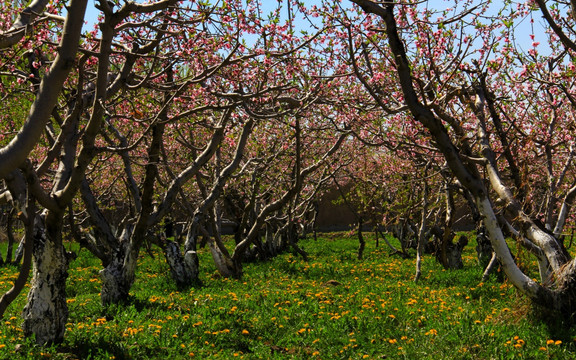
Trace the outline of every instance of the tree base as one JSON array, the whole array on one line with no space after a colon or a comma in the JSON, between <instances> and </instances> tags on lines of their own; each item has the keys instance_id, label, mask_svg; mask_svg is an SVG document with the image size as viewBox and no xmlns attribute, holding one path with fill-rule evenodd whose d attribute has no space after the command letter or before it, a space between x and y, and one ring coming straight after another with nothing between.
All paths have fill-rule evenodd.
<instances>
[{"instance_id":1,"label":"tree base","mask_svg":"<svg viewBox=\"0 0 576 360\"><path fill-rule=\"evenodd\" d=\"M27 303L23 310L24 321L22 326L25 336L35 335L37 344L46 345L62 342L68 318L68 309L66 301L66 280L68 276L68 261L65 250L62 246L47 240L43 232L41 236L36 236L34 246L34 266L33 277Z\"/></svg>"}]
</instances>

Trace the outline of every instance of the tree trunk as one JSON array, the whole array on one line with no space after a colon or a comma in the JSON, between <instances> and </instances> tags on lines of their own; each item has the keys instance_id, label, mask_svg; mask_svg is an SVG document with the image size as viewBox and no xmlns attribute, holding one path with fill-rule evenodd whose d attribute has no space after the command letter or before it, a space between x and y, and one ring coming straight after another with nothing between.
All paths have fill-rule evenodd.
<instances>
[{"instance_id":1,"label":"tree trunk","mask_svg":"<svg viewBox=\"0 0 576 360\"><path fill-rule=\"evenodd\" d=\"M186 266L187 271L189 271L191 280L191 284L197 283L200 281L199 278L199 259L196 250L190 250L185 253L184 258L184 262Z\"/></svg>"},{"instance_id":2,"label":"tree trunk","mask_svg":"<svg viewBox=\"0 0 576 360\"><path fill-rule=\"evenodd\" d=\"M111 304L115 304L127 301L129 296L129 288L123 279L122 262L123 262L121 257L117 257L112 261L103 269L99 273L102 281L101 300L103 306L107 306Z\"/></svg>"},{"instance_id":3,"label":"tree trunk","mask_svg":"<svg viewBox=\"0 0 576 360\"><path fill-rule=\"evenodd\" d=\"M264 249L267 255L268 256L272 257L276 255L276 247L277 243L275 241L275 227L269 222L267 222L265 226L265 236Z\"/></svg>"},{"instance_id":4,"label":"tree trunk","mask_svg":"<svg viewBox=\"0 0 576 360\"><path fill-rule=\"evenodd\" d=\"M195 251L189 251L182 257L178 244L176 242L167 240L164 247L166 260L169 266L173 280L175 281L178 288L185 288L193 284L198 278L198 258Z\"/></svg>"},{"instance_id":5,"label":"tree trunk","mask_svg":"<svg viewBox=\"0 0 576 360\"><path fill-rule=\"evenodd\" d=\"M482 276L482 280L480 281L484 282L488 280L490 274L496 266L498 262L497 258L496 253L493 252L491 257L489 261L485 267L485 269Z\"/></svg>"},{"instance_id":6,"label":"tree trunk","mask_svg":"<svg viewBox=\"0 0 576 360\"><path fill-rule=\"evenodd\" d=\"M231 278L240 279L242 275L242 268L239 262L234 262L230 257L225 255L218 246L213 239L209 239L208 243L210 248L213 259L218 270L221 275L226 278Z\"/></svg>"},{"instance_id":7,"label":"tree trunk","mask_svg":"<svg viewBox=\"0 0 576 360\"><path fill-rule=\"evenodd\" d=\"M136 261L127 262L128 257L127 255L130 250L131 243L130 240L133 228L131 224L127 224L125 229L121 233L118 247L115 254L105 267L99 273L102 281L101 298L102 306L124 302L128 300L136 266ZM132 270L132 282L127 276ZM129 269L130 265L133 269Z\"/></svg>"},{"instance_id":8,"label":"tree trunk","mask_svg":"<svg viewBox=\"0 0 576 360\"><path fill-rule=\"evenodd\" d=\"M421 218L421 222L417 237L417 246L416 267L416 271L414 279L414 282L418 282L418 281L421 276L421 266L423 255L424 249L426 245L427 218L428 206L428 184L426 180L430 163L428 163L425 168L424 173L424 181L422 195L423 202L422 209Z\"/></svg>"},{"instance_id":9,"label":"tree trunk","mask_svg":"<svg viewBox=\"0 0 576 360\"><path fill-rule=\"evenodd\" d=\"M455 245L452 241L448 242L445 250L446 262L445 268L450 269L459 269L463 268L462 253L464 247L468 244L468 240L466 236L461 236L457 243Z\"/></svg>"},{"instance_id":10,"label":"tree trunk","mask_svg":"<svg viewBox=\"0 0 576 360\"><path fill-rule=\"evenodd\" d=\"M308 260L308 254L303 249L299 247L297 243L298 237L298 233L296 228L296 224L292 223L290 219L289 222L290 220L290 225L289 225L287 234L289 243L294 250L301 256L302 256L303 260L307 262Z\"/></svg>"},{"instance_id":11,"label":"tree trunk","mask_svg":"<svg viewBox=\"0 0 576 360\"><path fill-rule=\"evenodd\" d=\"M358 252L357 256L358 260L362 260L365 247L365 240L363 236L362 230L363 224L362 218L360 218L358 224L358 235L359 245Z\"/></svg>"},{"instance_id":12,"label":"tree trunk","mask_svg":"<svg viewBox=\"0 0 576 360\"><path fill-rule=\"evenodd\" d=\"M476 250L478 262L481 267L485 269L492 260L493 254L493 250L489 240L485 234L485 229L484 225L480 225L477 229L477 233L476 240L477 244L476 246Z\"/></svg>"},{"instance_id":13,"label":"tree trunk","mask_svg":"<svg viewBox=\"0 0 576 360\"><path fill-rule=\"evenodd\" d=\"M187 233L186 245L187 245L184 256L184 261L186 264L186 270L190 271L190 275L193 281L199 281L199 259L197 253L197 237L193 233L190 227ZM192 234L194 236L192 239Z\"/></svg>"},{"instance_id":14,"label":"tree trunk","mask_svg":"<svg viewBox=\"0 0 576 360\"><path fill-rule=\"evenodd\" d=\"M120 251L118 255L103 269L100 272L100 276L102 280L101 301L104 306L126 302L129 300L129 292L134 282L137 263L137 254L133 251L127 250L125 256L121 256L124 251Z\"/></svg>"},{"instance_id":15,"label":"tree trunk","mask_svg":"<svg viewBox=\"0 0 576 360\"><path fill-rule=\"evenodd\" d=\"M15 265L19 264L22 260L24 253L24 237L20 240L19 245L18 245L14 254L14 260L11 262Z\"/></svg>"},{"instance_id":16,"label":"tree trunk","mask_svg":"<svg viewBox=\"0 0 576 360\"><path fill-rule=\"evenodd\" d=\"M445 189L446 203L446 211L443 231L440 238L441 242L440 261L445 269L459 269L463 267L461 256L462 249L467 243L467 239L460 239L457 244L452 243L454 235L452 229L453 222L454 204L452 185L447 180Z\"/></svg>"},{"instance_id":17,"label":"tree trunk","mask_svg":"<svg viewBox=\"0 0 576 360\"><path fill-rule=\"evenodd\" d=\"M551 308L558 311L558 312L562 318L570 317L573 321L576 311L576 259L573 259L563 266L559 271L555 273L555 280L554 287L555 285L554 304L542 304L547 305Z\"/></svg>"},{"instance_id":18,"label":"tree trunk","mask_svg":"<svg viewBox=\"0 0 576 360\"><path fill-rule=\"evenodd\" d=\"M38 220L34 236L33 260L34 270L27 303L23 310L23 331L26 336L35 335L37 344L50 344L62 342L68 318L68 309L66 301L66 284L68 264L65 250L61 243L60 239L53 239L47 234L42 220ZM54 230L49 233L54 234Z\"/></svg>"},{"instance_id":19,"label":"tree trunk","mask_svg":"<svg viewBox=\"0 0 576 360\"><path fill-rule=\"evenodd\" d=\"M421 267L423 255L423 248L424 250L426 240L424 236L420 237L419 235L418 240L417 248L416 263L416 271L414 279L414 282L418 282L421 276Z\"/></svg>"},{"instance_id":20,"label":"tree trunk","mask_svg":"<svg viewBox=\"0 0 576 360\"><path fill-rule=\"evenodd\" d=\"M12 263L13 253L13 245L15 242L14 234L13 234L12 230L14 223L14 221L15 209L12 209L8 214L8 216L6 226L6 233L8 241L8 243L6 253L6 257L5 261L7 264Z\"/></svg>"},{"instance_id":21,"label":"tree trunk","mask_svg":"<svg viewBox=\"0 0 576 360\"><path fill-rule=\"evenodd\" d=\"M177 242L171 241L166 241L165 250L166 259L170 267L172 276L174 280L179 288L185 288L195 283L199 282L199 261L196 250L196 241L197 237L192 226L189 226L187 231L186 248L184 256L182 256Z\"/></svg>"}]
</instances>

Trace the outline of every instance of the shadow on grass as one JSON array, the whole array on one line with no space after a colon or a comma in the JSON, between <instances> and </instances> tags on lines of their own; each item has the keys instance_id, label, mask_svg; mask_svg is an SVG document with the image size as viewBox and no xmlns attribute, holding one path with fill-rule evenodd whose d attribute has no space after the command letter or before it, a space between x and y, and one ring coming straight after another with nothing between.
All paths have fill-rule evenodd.
<instances>
[{"instance_id":1,"label":"shadow on grass","mask_svg":"<svg viewBox=\"0 0 576 360\"><path fill-rule=\"evenodd\" d=\"M99 358L100 356L105 354L112 358L119 360L136 359L135 354L131 354L130 349L127 348L120 343L105 341L102 338L97 341L88 341L84 340L76 341L73 346L66 345L62 345L57 348L59 355L66 359L80 359Z\"/></svg>"},{"instance_id":2,"label":"shadow on grass","mask_svg":"<svg viewBox=\"0 0 576 360\"><path fill-rule=\"evenodd\" d=\"M172 311L168 304L158 301L152 301L149 299L142 299L131 296L127 300L117 304L112 304L102 308L102 312L108 322L112 320L119 315L125 316L131 312L138 313L146 312L152 314L160 312L165 312Z\"/></svg>"},{"instance_id":3,"label":"shadow on grass","mask_svg":"<svg viewBox=\"0 0 576 360\"><path fill-rule=\"evenodd\" d=\"M550 339L560 340L564 343L572 343L573 341L574 326L576 325L576 317L565 314L536 305L531 305L530 314L532 322L539 322L545 326Z\"/></svg>"}]
</instances>

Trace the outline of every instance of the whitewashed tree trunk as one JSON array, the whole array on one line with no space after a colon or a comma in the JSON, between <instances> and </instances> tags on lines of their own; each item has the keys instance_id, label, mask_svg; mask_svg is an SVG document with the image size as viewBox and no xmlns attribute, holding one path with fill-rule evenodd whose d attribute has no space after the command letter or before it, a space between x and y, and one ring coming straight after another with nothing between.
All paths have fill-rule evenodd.
<instances>
[{"instance_id":1,"label":"whitewashed tree trunk","mask_svg":"<svg viewBox=\"0 0 576 360\"><path fill-rule=\"evenodd\" d=\"M119 245L116 254L108 264L99 272L102 282L101 297L101 301L104 306L125 301L128 299L131 284L126 280L125 263L126 255L130 249L130 238L132 234L133 228L131 225L127 225L122 232L119 239ZM135 271L135 261L133 271Z\"/></svg>"},{"instance_id":2,"label":"whitewashed tree trunk","mask_svg":"<svg viewBox=\"0 0 576 360\"><path fill-rule=\"evenodd\" d=\"M423 254L426 243L426 238L425 234L427 230L427 223L428 201L428 184L426 180L430 163L428 163L424 170L424 178L422 196L423 201L421 217L421 222L417 238L417 248L416 267L416 271L414 279L414 282L418 282L421 276L421 269Z\"/></svg>"},{"instance_id":3,"label":"whitewashed tree trunk","mask_svg":"<svg viewBox=\"0 0 576 360\"><path fill-rule=\"evenodd\" d=\"M134 282L137 265L137 260L138 252L128 250L124 257L117 256L110 264L100 271L100 275L102 280L101 301L104 306L125 302L129 299L129 292Z\"/></svg>"},{"instance_id":4,"label":"whitewashed tree trunk","mask_svg":"<svg viewBox=\"0 0 576 360\"><path fill-rule=\"evenodd\" d=\"M101 297L101 301L104 306L125 301L128 297L128 292L123 280L122 262L123 262L122 258L117 257L99 272L102 282Z\"/></svg>"},{"instance_id":5,"label":"whitewashed tree trunk","mask_svg":"<svg viewBox=\"0 0 576 360\"><path fill-rule=\"evenodd\" d=\"M199 259L196 250L188 250L184 255L184 262L186 265L186 269L190 274L192 284L194 282L200 281L199 280Z\"/></svg>"},{"instance_id":6,"label":"whitewashed tree trunk","mask_svg":"<svg viewBox=\"0 0 576 360\"><path fill-rule=\"evenodd\" d=\"M166 260L170 268L171 274L173 279L179 288L184 288L191 285L198 280L199 270L199 264L198 257L195 250L189 250L182 257L178 244L173 241L166 241L165 248L165 254Z\"/></svg>"},{"instance_id":7,"label":"whitewashed tree trunk","mask_svg":"<svg viewBox=\"0 0 576 360\"><path fill-rule=\"evenodd\" d=\"M179 288L184 288L199 282L199 260L197 254L197 249L198 223L193 222L188 225L188 227L185 244L184 256L181 252L177 242L167 240L164 247L166 260L170 268L172 277Z\"/></svg>"},{"instance_id":8,"label":"whitewashed tree trunk","mask_svg":"<svg viewBox=\"0 0 576 360\"><path fill-rule=\"evenodd\" d=\"M483 224L479 225L481 226L477 226L476 234L476 244L477 242L476 250L478 262L482 268L486 269L491 262L494 256L494 253L491 245L485 234L485 228Z\"/></svg>"},{"instance_id":9,"label":"whitewashed tree trunk","mask_svg":"<svg viewBox=\"0 0 576 360\"><path fill-rule=\"evenodd\" d=\"M492 252L492 255L487 265L486 266L482 276L482 280L480 281L484 282L488 280L489 276L492 272L498 262L497 258L496 253Z\"/></svg>"},{"instance_id":10,"label":"whitewashed tree trunk","mask_svg":"<svg viewBox=\"0 0 576 360\"><path fill-rule=\"evenodd\" d=\"M522 272L515 263L510 252L501 229L494 213L490 200L487 198L477 198L477 205L484 222L490 240L493 248L502 267L508 278L516 287L520 289L527 295L534 299L540 297L543 290L537 283Z\"/></svg>"},{"instance_id":11,"label":"whitewashed tree trunk","mask_svg":"<svg viewBox=\"0 0 576 360\"><path fill-rule=\"evenodd\" d=\"M208 242L212 257L215 263L216 267L221 275L226 278L233 278L240 279L242 275L242 266L233 260L228 254L224 253L220 246L216 242L214 239L210 238Z\"/></svg>"},{"instance_id":12,"label":"whitewashed tree trunk","mask_svg":"<svg viewBox=\"0 0 576 360\"><path fill-rule=\"evenodd\" d=\"M195 230L190 226L187 233L186 246L184 257L185 269L190 273L191 281L194 282L199 282L199 259L197 253L197 236L194 234Z\"/></svg>"},{"instance_id":13,"label":"whitewashed tree trunk","mask_svg":"<svg viewBox=\"0 0 576 360\"><path fill-rule=\"evenodd\" d=\"M37 344L50 344L62 342L68 318L68 309L66 301L66 284L68 264L65 250L60 241L49 238L44 228L41 220L38 220L35 232L33 254L33 275L27 303L23 310L23 330L26 336L35 335Z\"/></svg>"}]
</instances>

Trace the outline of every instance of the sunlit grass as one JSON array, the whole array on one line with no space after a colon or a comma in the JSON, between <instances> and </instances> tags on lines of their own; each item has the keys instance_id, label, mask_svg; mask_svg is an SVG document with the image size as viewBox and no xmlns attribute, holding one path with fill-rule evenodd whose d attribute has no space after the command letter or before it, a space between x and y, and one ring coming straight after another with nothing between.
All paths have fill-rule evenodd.
<instances>
[{"instance_id":1,"label":"sunlit grass","mask_svg":"<svg viewBox=\"0 0 576 360\"><path fill-rule=\"evenodd\" d=\"M26 301L24 295L8 310L0 330L0 357L14 359L22 358L83 359L234 358L257 359L378 359L382 358L429 359L571 358L576 356L575 330L548 325L535 316L526 303L507 282L498 282L495 275L485 283L480 283L482 270L477 266L473 243L466 248L463 270L445 271L430 255L425 258L421 282L413 284L414 261L391 256L384 246L376 247L370 238L363 262L356 259L356 238L329 235L316 241L304 240L301 245L310 255L310 262L305 262L297 255L288 253L270 261L245 265L245 276L241 282L218 277L207 249L200 250L203 286L179 291L169 278L169 271L160 253L154 258L143 254L130 304L102 309L99 298L100 280L98 276L101 264L85 250L80 250L78 259L70 264L68 288L70 314L65 343L48 348L37 347L19 331L21 309ZM0 268L0 288L8 289L16 274L16 267ZM526 259L527 267L534 266Z\"/></svg>"}]
</instances>

